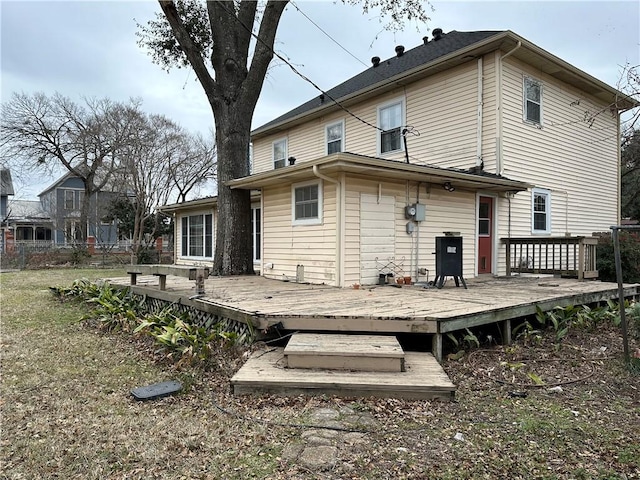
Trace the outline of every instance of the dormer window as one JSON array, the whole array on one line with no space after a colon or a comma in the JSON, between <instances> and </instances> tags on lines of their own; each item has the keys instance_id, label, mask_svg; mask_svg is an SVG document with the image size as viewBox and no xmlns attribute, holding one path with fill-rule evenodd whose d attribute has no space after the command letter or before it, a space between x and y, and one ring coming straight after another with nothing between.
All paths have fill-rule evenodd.
<instances>
[{"instance_id":1,"label":"dormer window","mask_svg":"<svg viewBox=\"0 0 640 480\"><path fill-rule=\"evenodd\" d=\"M326 126L326 154L328 155L333 153L340 152L344 151L344 121L338 121L330 124Z\"/></svg>"},{"instance_id":2,"label":"dormer window","mask_svg":"<svg viewBox=\"0 0 640 480\"><path fill-rule=\"evenodd\" d=\"M529 77L524 77L524 120L538 125L542 125L542 83Z\"/></svg>"},{"instance_id":3,"label":"dormer window","mask_svg":"<svg viewBox=\"0 0 640 480\"><path fill-rule=\"evenodd\" d=\"M380 154L390 153L402 150L401 130L404 120L404 104L403 100L397 100L390 103L383 105L378 108L378 125L381 130L379 133L379 150Z\"/></svg>"},{"instance_id":4,"label":"dormer window","mask_svg":"<svg viewBox=\"0 0 640 480\"><path fill-rule=\"evenodd\" d=\"M287 150L287 139L283 138L273 142L273 159L274 169L282 168L286 166Z\"/></svg>"}]
</instances>

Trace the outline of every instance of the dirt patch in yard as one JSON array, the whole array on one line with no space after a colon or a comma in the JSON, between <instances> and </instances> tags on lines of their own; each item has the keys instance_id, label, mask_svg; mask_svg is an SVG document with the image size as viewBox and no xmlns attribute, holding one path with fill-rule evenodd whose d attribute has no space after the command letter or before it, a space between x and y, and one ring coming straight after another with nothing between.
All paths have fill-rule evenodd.
<instances>
[{"instance_id":1,"label":"dirt patch in yard","mask_svg":"<svg viewBox=\"0 0 640 480\"><path fill-rule=\"evenodd\" d=\"M127 334L106 334L80 321L85 309L80 305L56 302L47 290L50 285L67 285L80 276L104 277L104 272L87 270L79 272L48 271L44 278L21 272L1 274L2 344L0 478L129 479L250 479L426 479L503 478L640 479L640 376L622 363L620 329L605 322L592 331L573 328L557 347L553 331L542 332L540 340L520 339L511 347L493 346L473 350L456 360L447 360L443 366L458 388L454 402L322 397L232 396L228 381L246 357L220 355L211 371L189 368L179 369L159 359L152 344L137 341ZM179 379L185 387L181 394L149 402L135 401L129 393L132 388L170 379ZM639 347L637 336L632 336L632 351Z\"/></svg>"}]
</instances>

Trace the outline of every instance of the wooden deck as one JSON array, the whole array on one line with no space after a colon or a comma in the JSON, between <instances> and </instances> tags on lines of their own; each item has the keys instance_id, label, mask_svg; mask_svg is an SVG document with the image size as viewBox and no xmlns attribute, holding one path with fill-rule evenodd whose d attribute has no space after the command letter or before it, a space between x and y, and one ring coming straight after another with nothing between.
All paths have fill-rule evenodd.
<instances>
[{"instance_id":1,"label":"wooden deck","mask_svg":"<svg viewBox=\"0 0 640 480\"><path fill-rule=\"evenodd\" d=\"M315 370L286 368L284 348L270 348L255 353L232 378L231 383L234 394L269 393L291 395L336 395L352 397L367 397L371 396L412 399L433 399L452 400L455 392L455 387L439 364L431 354L422 352L405 352L405 371L401 373L395 372L344 371L338 370Z\"/></svg>"},{"instance_id":2,"label":"wooden deck","mask_svg":"<svg viewBox=\"0 0 640 480\"><path fill-rule=\"evenodd\" d=\"M545 310L572 304L589 304L617 298L617 284L548 277L492 277L467 280L468 289L458 288L450 281L441 289L414 286L398 288L391 286L376 286L347 289L266 279L259 276L227 277L209 277L205 282L205 294L195 296L195 283L185 278L170 276L166 279L165 290L160 291L158 278L153 276L138 276L136 285L131 287L134 292L171 302L178 302L206 312L241 322L250 323L260 330L267 330L275 326L281 331L334 332L354 332L394 334L413 333L433 335L433 353L440 361L442 354L442 335L457 330L501 321L504 328L503 336L508 340L510 336L510 320L535 313L536 305ZM639 297L640 285L625 285L624 297ZM112 284L129 285L129 277L109 278Z\"/></svg>"}]
</instances>

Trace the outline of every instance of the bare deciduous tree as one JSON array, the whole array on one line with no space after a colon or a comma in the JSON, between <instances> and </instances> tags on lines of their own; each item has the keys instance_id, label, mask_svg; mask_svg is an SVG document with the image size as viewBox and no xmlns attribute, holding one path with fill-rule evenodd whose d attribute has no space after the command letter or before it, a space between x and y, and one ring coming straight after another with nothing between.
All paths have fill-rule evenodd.
<instances>
[{"instance_id":1,"label":"bare deciduous tree","mask_svg":"<svg viewBox=\"0 0 640 480\"><path fill-rule=\"evenodd\" d=\"M272 0L261 2L247 0L223 1L176 0L172 1L158 0L165 18L160 16L145 26L139 25L139 44L148 49L154 61L165 68L191 66L204 90L214 115L218 161L218 218L213 272L224 275L253 273L250 204L250 192L246 190L233 190L226 185L227 181L249 175L248 159L251 124L257 101L261 91L269 65L274 55L273 50L277 27L288 2ZM378 7L390 17L392 23L401 24L405 17L422 22L428 20L424 7L429 3L417 0L345 0L345 3L359 3L365 9Z\"/></svg>"},{"instance_id":2,"label":"bare deciduous tree","mask_svg":"<svg viewBox=\"0 0 640 480\"><path fill-rule=\"evenodd\" d=\"M215 144L213 138L209 139L200 134L190 135L185 133L183 136L183 143L177 155L175 155L170 159L169 174L174 186L177 191L177 202L183 202L187 200L187 197L194 189L210 180L215 180L216 176L217 162Z\"/></svg>"},{"instance_id":3,"label":"bare deciduous tree","mask_svg":"<svg viewBox=\"0 0 640 480\"><path fill-rule=\"evenodd\" d=\"M105 99L86 99L83 105L78 105L68 98L57 93L50 97L42 93L28 94L13 94L11 99L2 105L2 118L0 124L0 144L10 164L33 173L44 170L49 171L61 166L82 180L84 187L84 200L80 206L79 241L83 243L87 240L89 197L105 187L118 163L120 151L131 141L135 126L132 122L139 107L139 102L132 100L125 104Z\"/></svg>"}]
</instances>

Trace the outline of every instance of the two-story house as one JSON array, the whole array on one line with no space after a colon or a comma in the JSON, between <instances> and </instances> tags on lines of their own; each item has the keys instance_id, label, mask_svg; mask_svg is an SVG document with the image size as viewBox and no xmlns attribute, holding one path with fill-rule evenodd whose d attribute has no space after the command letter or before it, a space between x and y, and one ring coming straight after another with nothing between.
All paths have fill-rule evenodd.
<instances>
[{"instance_id":1,"label":"two-story house","mask_svg":"<svg viewBox=\"0 0 640 480\"><path fill-rule=\"evenodd\" d=\"M59 179L38 195L43 209L50 214L53 232L53 243L58 246L72 245L80 237L81 227L81 210L83 202L88 201L89 205L87 223L87 236L95 239L96 244L112 245L118 242L117 227L114 221L106 219L108 206L117 195L113 193L105 191L94 192L89 199L85 199L84 184L80 178L68 173Z\"/></svg>"},{"instance_id":2,"label":"two-story house","mask_svg":"<svg viewBox=\"0 0 640 480\"><path fill-rule=\"evenodd\" d=\"M619 221L619 156L620 112L637 105L622 93L510 31L448 32L437 29L416 48L396 47L394 56L384 60L374 57L370 68L251 132L253 175L230 182L231 187L261 191L259 229L260 269L262 276L342 286L376 283L388 272L410 276L412 281L431 281L451 253L460 264L461 276L468 278L483 274L503 275L516 268L544 271L573 270L594 259L594 250L568 249L594 232L606 230ZM177 253L189 239L189 225L177 219Z\"/></svg>"}]
</instances>

